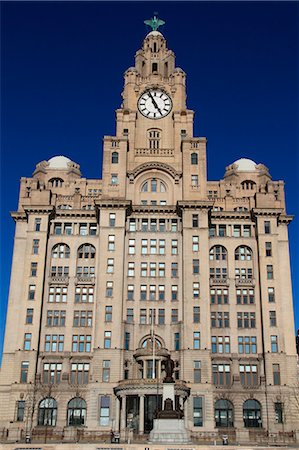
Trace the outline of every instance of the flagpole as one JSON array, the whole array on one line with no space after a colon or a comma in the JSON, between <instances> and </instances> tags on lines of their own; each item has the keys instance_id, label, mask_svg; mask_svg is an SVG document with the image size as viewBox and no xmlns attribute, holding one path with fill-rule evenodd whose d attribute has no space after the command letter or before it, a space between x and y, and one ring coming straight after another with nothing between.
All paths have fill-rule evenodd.
<instances>
[{"instance_id":1,"label":"flagpole","mask_svg":"<svg viewBox=\"0 0 299 450\"><path fill-rule=\"evenodd\" d=\"M154 326L154 311L152 308L151 323L151 329L153 349L152 357L153 361L152 378L155 379L155 343Z\"/></svg>"}]
</instances>

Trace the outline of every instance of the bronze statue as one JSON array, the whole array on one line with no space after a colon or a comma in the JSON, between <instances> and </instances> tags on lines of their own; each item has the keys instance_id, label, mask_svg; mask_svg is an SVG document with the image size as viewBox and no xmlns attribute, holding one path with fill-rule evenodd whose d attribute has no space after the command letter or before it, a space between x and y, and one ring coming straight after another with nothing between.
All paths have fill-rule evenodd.
<instances>
[{"instance_id":1,"label":"bronze statue","mask_svg":"<svg viewBox=\"0 0 299 450\"><path fill-rule=\"evenodd\" d=\"M164 362L164 369L166 373L164 380L165 383L174 383L173 375L174 369L174 362L169 355L168 357Z\"/></svg>"}]
</instances>

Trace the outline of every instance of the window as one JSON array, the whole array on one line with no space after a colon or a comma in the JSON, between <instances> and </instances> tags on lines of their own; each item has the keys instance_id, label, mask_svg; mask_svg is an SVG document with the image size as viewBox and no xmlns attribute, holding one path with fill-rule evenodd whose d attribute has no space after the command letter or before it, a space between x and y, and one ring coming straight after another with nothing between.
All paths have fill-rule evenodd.
<instances>
[{"instance_id":1,"label":"window","mask_svg":"<svg viewBox=\"0 0 299 450\"><path fill-rule=\"evenodd\" d=\"M198 306L194 306L193 309L193 323L200 323L200 307Z\"/></svg>"},{"instance_id":2,"label":"window","mask_svg":"<svg viewBox=\"0 0 299 450\"><path fill-rule=\"evenodd\" d=\"M155 232L157 231L157 220L155 219L151 219L150 222L150 231Z\"/></svg>"},{"instance_id":3,"label":"window","mask_svg":"<svg viewBox=\"0 0 299 450\"><path fill-rule=\"evenodd\" d=\"M43 383L48 385L49 384L59 384L61 380L62 367L62 363L44 363L43 366L43 373L42 375L43 379Z\"/></svg>"},{"instance_id":4,"label":"window","mask_svg":"<svg viewBox=\"0 0 299 450\"><path fill-rule=\"evenodd\" d=\"M111 159L111 163L113 164L117 164L119 161L119 156L118 152L112 152Z\"/></svg>"},{"instance_id":5,"label":"window","mask_svg":"<svg viewBox=\"0 0 299 450\"><path fill-rule=\"evenodd\" d=\"M129 221L129 231L131 232L135 232L136 230L136 219L132 218L130 218Z\"/></svg>"},{"instance_id":6,"label":"window","mask_svg":"<svg viewBox=\"0 0 299 450\"><path fill-rule=\"evenodd\" d=\"M101 396L100 399L100 426L107 426L109 425L110 417L110 397L108 396Z\"/></svg>"},{"instance_id":7,"label":"window","mask_svg":"<svg viewBox=\"0 0 299 450\"><path fill-rule=\"evenodd\" d=\"M165 323L165 309L161 308L159 308L158 311L158 324L160 325L164 325Z\"/></svg>"},{"instance_id":8,"label":"window","mask_svg":"<svg viewBox=\"0 0 299 450\"><path fill-rule=\"evenodd\" d=\"M197 165L198 163L198 154L196 153L192 153L191 156L191 165Z\"/></svg>"},{"instance_id":9,"label":"window","mask_svg":"<svg viewBox=\"0 0 299 450\"><path fill-rule=\"evenodd\" d=\"M198 299L199 298L200 288L200 287L198 282L194 282L193 285L193 297L194 299Z\"/></svg>"},{"instance_id":10,"label":"window","mask_svg":"<svg viewBox=\"0 0 299 450\"><path fill-rule=\"evenodd\" d=\"M35 218L34 227L35 231L38 231L36 232L40 231L41 221L41 219L39 218Z\"/></svg>"},{"instance_id":11,"label":"window","mask_svg":"<svg viewBox=\"0 0 299 450\"><path fill-rule=\"evenodd\" d=\"M174 333L174 350L176 351L180 350L180 333L178 332L176 333Z\"/></svg>"},{"instance_id":12,"label":"window","mask_svg":"<svg viewBox=\"0 0 299 450\"><path fill-rule=\"evenodd\" d=\"M193 348L196 349L200 349L200 332L194 332L193 335Z\"/></svg>"},{"instance_id":13,"label":"window","mask_svg":"<svg viewBox=\"0 0 299 450\"><path fill-rule=\"evenodd\" d=\"M109 235L108 238L108 250L110 251L114 251L115 249L115 235Z\"/></svg>"},{"instance_id":14,"label":"window","mask_svg":"<svg viewBox=\"0 0 299 450\"><path fill-rule=\"evenodd\" d=\"M118 185L118 175L116 174L111 174L111 185Z\"/></svg>"},{"instance_id":15,"label":"window","mask_svg":"<svg viewBox=\"0 0 299 450\"><path fill-rule=\"evenodd\" d=\"M129 350L130 346L130 334L129 332L125 332L124 341L124 348L125 350Z\"/></svg>"},{"instance_id":16,"label":"window","mask_svg":"<svg viewBox=\"0 0 299 450\"><path fill-rule=\"evenodd\" d=\"M89 227L89 234L92 235L96 235L97 233L97 224L90 224Z\"/></svg>"},{"instance_id":17,"label":"window","mask_svg":"<svg viewBox=\"0 0 299 450\"><path fill-rule=\"evenodd\" d=\"M57 258L62 259L71 257L70 256L70 249L68 245L64 244L58 244L54 246L52 250L52 258Z\"/></svg>"},{"instance_id":18,"label":"window","mask_svg":"<svg viewBox=\"0 0 299 450\"><path fill-rule=\"evenodd\" d=\"M199 274L199 259L193 259L193 274Z\"/></svg>"},{"instance_id":19,"label":"window","mask_svg":"<svg viewBox=\"0 0 299 450\"><path fill-rule=\"evenodd\" d=\"M112 306L108 305L106 306L105 307L105 322L112 322Z\"/></svg>"},{"instance_id":20,"label":"window","mask_svg":"<svg viewBox=\"0 0 299 450\"><path fill-rule=\"evenodd\" d=\"M209 230L209 237L215 237L216 235L216 225L210 225Z\"/></svg>"},{"instance_id":21,"label":"window","mask_svg":"<svg viewBox=\"0 0 299 450\"><path fill-rule=\"evenodd\" d=\"M33 243L32 252L34 254L38 254L39 252L39 239L33 239Z\"/></svg>"},{"instance_id":22,"label":"window","mask_svg":"<svg viewBox=\"0 0 299 450\"><path fill-rule=\"evenodd\" d=\"M57 413L57 403L55 399L49 397L44 399L39 403L38 414L38 425L41 426L54 426L56 425Z\"/></svg>"},{"instance_id":23,"label":"window","mask_svg":"<svg viewBox=\"0 0 299 450\"><path fill-rule=\"evenodd\" d=\"M146 324L147 322L147 314L146 309L142 309L144 308L140 309L140 324Z\"/></svg>"},{"instance_id":24,"label":"window","mask_svg":"<svg viewBox=\"0 0 299 450\"><path fill-rule=\"evenodd\" d=\"M239 365L240 377L240 381L243 386L257 386L258 384L258 378L257 365L245 365L241 364L243 365Z\"/></svg>"},{"instance_id":25,"label":"window","mask_svg":"<svg viewBox=\"0 0 299 450\"><path fill-rule=\"evenodd\" d=\"M163 285L159 285L158 288L158 300L160 301L164 301L165 299L165 286Z\"/></svg>"},{"instance_id":26,"label":"window","mask_svg":"<svg viewBox=\"0 0 299 450\"><path fill-rule=\"evenodd\" d=\"M257 400L253 399L249 399L244 402L243 407L243 414L244 426L248 428L262 428L261 410L261 406L259 402Z\"/></svg>"},{"instance_id":27,"label":"window","mask_svg":"<svg viewBox=\"0 0 299 450\"><path fill-rule=\"evenodd\" d=\"M147 286L145 285L141 285L140 288L140 300L144 301L147 300Z\"/></svg>"},{"instance_id":28,"label":"window","mask_svg":"<svg viewBox=\"0 0 299 450\"><path fill-rule=\"evenodd\" d=\"M76 286L75 291L75 303L93 303L94 299L94 287L78 286Z\"/></svg>"},{"instance_id":29,"label":"window","mask_svg":"<svg viewBox=\"0 0 299 450\"><path fill-rule=\"evenodd\" d=\"M178 309L171 309L171 323L177 323L178 321Z\"/></svg>"},{"instance_id":30,"label":"window","mask_svg":"<svg viewBox=\"0 0 299 450\"><path fill-rule=\"evenodd\" d=\"M243 228L243 237L250 237L251 235L251 226L249 225L244 225Z\"/></svg>"},{"instance_id":31,"label":"window","mask_svg":"<svg viewBox=\"0 0 299 450\"><path fill-rule=\"evenodd\" d=\"M91 350L91 335L73 335L72 338L72 351L75 352L90 352Z\"/></svg>"},{"instance_id":32,"label":"window","mask_svg":"<svg viewBox=\"0 0 299 450\"><path fill-rule=\"evenodd\" d=\"M194 383L201 383L201 361L197 361L197 360L193 362L193 365Z\"/></svg>"},{"instance_id":33,"label":"window","mask_svg":"<svg viewBox=\"0 0 299 450\"><path fill-rule=\"evenodd\" d=\"M150 242L150 254L156 254L157 252L157 240L155 239L151 239Z\"/></svg>"},{"instance_id":34,"label":"window","mask_svg":"<svg viewBox=\"0 0 299 450\"><path fill-rule=\"evenodd\" d=\"M34 312L33 308L27 308L26 315L26 319L25 323L28 324L32 324L33 322L33 312Z\"/></svg>"},{"instance_id":35,"label":"window","mask_svg":"<svg viewBox=\"0 0 299 450\"><path fill-rule=\"evenodd\" d=\"M107 281L106 284L106 297L112 297L113 295L113 281Z\"/></svg>"},{"instance_id":36,"label":"window","mask_svg":"<svg viewBox=\"0 0 299 450\"><path fill-rule=\"evenodd\" d=\"M73 326L76 327L91 327L92 325L92 317L93 313L92 311L88 311L82 310L80 311L74 311L73 322Z\"/></svg>"},{"instance_id":37,"label":"window","mask_svg":"<svg viewBox=\"0 0 299 450\"><path fill-rule=\"evenodd\" d=\"M57 235L61 235L62 233L62 223L54 223L54 234Z\"/></svg>"},{"instance_id":38,"label":"window","mask_svg":"<svg viewBox=\"0 0 299 450\"><path fill-rule=\"evenodd\" d=\"M67 294L68 290L67 286L50 286L49 289L49 294L48 301L54 303L63 303L67 302Z\"/></svg>"},{"instance_id":39,"label":"window","mask_svg":"<svg viewBox=\"0 0 299 450\"><path fill-rule=\"evenodd\" d=\"M273 384L275 385L279 385L281 384L280 369L280 365L278 364L274 364L272 365L273 369Z\"/></svg>"},{"instance_id":40,"label":"window","mask_svg":"<svg viewBox=\"0 0 299 450\"><path fill-rule=\"evenodd\" d=\"M37 271L38 263L36 262L31 262L30 276L32 277L36 277L37 275Z\"/></svg>"},{"instance_id":41,"label":"window","mask_svg":"<svg viewBox=\"0 0 299 450\"><path fill-rule=\"evenodd\" d=\"M171 288L171 301L177 301L178 299L178 286L176 285L172 285Z\"/></svg>"},{"instance_id":42,"label":"window","mask_svg":"<svg viewBox=\"0 0 299 450\"><path fill-rule=\"evenodd\" d=\"M103 360L102 365L102 381L105 382L109 382L110 380L110 360Z\"/></svg>"},{"instance_id":43,"label":"window","mask_svg":"<svg viewBox=\"0 0 299 450\"><path fill-rule=\"evenodd\" d=\"M159 268L158 266L159 270L159 277L165 277L165 263L160 263L158 264Z\"/></svg>"},{"instance_id":44,"label":"window","mask_svg":"<svg viewBox=\"0 0 299 450\"><path fill-rule=\"evenodd\" d=\"M176 240L172 240L171 243L171 254L174 255L178 254L178 240L174 239Z\"/></svg>"},{"instance_id":45,"label":"window","mask_svg":"<svg viewBox=\"0 0 299 450\"><path fill-rule=\"evenodd\" d=\"M61 326L65 326L65 322L66 312L65 310L48 310L47 313L47 326L50 327Z\"/></svg>"},{"instance_id":46,"label":"window","mask_svg":"<svg viewBox=\"0 0 299 450\"><path fill-rule=\"evenodd\" d=\"M154 301L156 300L156 286L154 285L150 285L149 292L149 300Z\"/></svg>"},{"instance_id":47,"label":"window","mask_svg":"<svg viewBox=\"0 0 299 450\"><path fill-rule=\"evenodd\" d=\"M229 326L229 312L211 312L211 327L222 328L228 328Z\"/></svg>"},{"instance_id":48,"label":"window","mask_svg":"<svg viewBox=\"0 0 299 450\"><path fill-rule=\"evenodd\" d=\"M87 244L82 244L78 249L78 258L81 259L94 259L95 257L95 248L93 245Z\"/></svg>"},{"instance_id":49,"label":"window","mask_svg":"<svg viewBox=\"0 0 299 450\"><path fill-rule=\"evenodd\" d=\"M193 426L198 427L202 427L203 425L203 406L202 397L193 397Z\"/></svg>"},{"instance_id":50,"label":"window","mask_svg":"<svg viewBox=\"0 0 299 450\"><path fill-rule=\"evenodd\" d=\"M246 312L238 312L237 315L237 324L238 328L255 328L256 324L255 314L253 311L252 313Z\"/></svg>"},{"instance_id":51,"label":"window","mask_svg":"<svg viewBox=\"0 0 299 450\"><path fill-rule=\"evenodd\" d=\"M273 353L277 353L278 351L278 337L276 335L272 335L270 336L271 348L271 352Z\"/></svg>"},{"instance_id":52,"label":"window","mask_svg":"<svg viewBox=\"0 0 299 450\"><path fill-rule=\"evenodd\" d=\"M155 277L156 275L156 263L152 262L150 262L150 271L149 276L151 277ZM162 263L159 263L159 267L160 265Z\"/></svg>"},{"instance_id":53,"label":"window","mask_svg":"<svg viewBox=\"0 0 299 450\"><path fill-rule=\"evenodd\" d=\"M22 361L21 363L21 367L20 382L23 383L27 383L28 379L29 363L29 361Z\"/></svg>"},{"instance_id":54,"label":"window","mask_svg":"<svg viewBox=\"0 0 299 450\"><path fill-rule=\"evenodd\" d=\"M110 227L114 227L115 226L116 218L116 214L114 213L110 213L109 216L109 225Z\"/></svg>"},{"instance_id":55,"label":"window","mask_svg":"<svg viewBox=\"0 0 299 450\"><path fill-rule=\"evenodd\" d=\"M272 255L272 243L270 242L265 242L265 251L266 257L271 257Z\"/></svg>"},{"instance_id":56,"label":"window","mask_svg":"<svg viewBox=\"0 0 299 450\"><path fill-rule=\"evenodd\" d=\"M233 237L241 237L241 225L234 225L233 228Z\"/></svg>"},{"instance_id":57,"label":"window","mask_svg":"<svg viewBox=\"0 0 299 450\"><path fill-rule=\"evenodd\" d=\"M68 426L80 426L85 425L86 419L86 401L79 397L76 397L69 401L67 411L67 420Z\"/></svg>"},{"instance_id":58,"label":"window","mask_svg":"<svg viewBox=\"0 0 299 450\"><path fill-rule=\"evenodd\" d=\"M45 335L45 352L63 352L64 348L64 335L60 335L54 334L52 335Z\"/></svg>"},{"instance_id":59,"label":"window","mask_svg":"<svg viewBox=\"0 0 299 450\"><path fill-rule=\"evenodd\" d=\"M254 294L254 290L252 289L237 289L236 292L237 304L254 304L255 300Z\"/></svg>"},{"instance_id":60,"label":"window","mask_svg":"<svg viewBox=\"0 0 299 450\"><path fill-rule=\"evenodd\" d=\"M192 226L193 228L197 228L199 225L199 215L197 214L193 214L192 217Z\"/></svg>"},{"instance_id":61,"label":"window","mask_svg":"<svg viewBox=\"0 0 299 450\"><path fill-rule=\"evenodd\" d=\"M72 235L73 233L73 228L71 223L65 223L64 226L64 233L67 235Z\"/></svg>"},{"instance_id":62,"label":"window","mask_svg":"<svg viewBox=\"0 0 299 450\"><path fill-rule=\"evenodd\" d=\"M269 315L270 325L271 327L275 327L277 326L276 315L276 311L269 311Z\"/></svg>"},{"instance_id":63,"label":"window","mask_svg":"<svg viewBox=\"0 0 299 450\"><path fill-rule=\"evenodd\" d=\"M212 344L212 353L221 353L219 354L226 353L230 353L230 337L228 336L222 337L224 336L212 336L211 340Z\"/></svg>"},{"instance_id":64,"label":"window","mask_svg":"<svg viewBox=\"0 0 299 450\"><path fill-rule=\"evenodd\" d=\"M149 147L151 149L156 149L160 148L160 139L161 135L160 131L156 130L150 130L148 131ZM153 193L153 190L152 191Z\"/></svg>"},{"instance_id":65,"label":"window","mask_svg":"<svg viewBox=\"0 0 299 450\"><path fill-rule=\"evenodd\" d=\"M25 333L24 336L24 344L23 346L24 350L31 350L31 344L32 334L30 333Z\"/></svg>"},{"instance_id":66,"label":"window","mask_svg":"<svg viewBox=\"0 0 299 450\"><path fill-rule=\"evenodd\" d=\"M256 354L257 352L257 338L254 336L239 336L238 339L238 352L241 354Z\"/></svg>"},{"instance_id":67,"label":"window","mask_svg":"<svg viewBox=\"0 0 299 450\"><path fill-rule=\"evenodd\" d=\"M191 175L191 185L195 187L198 187L198 175Z\"/></svg>"},{"instance_id":68,"label":"window","mask_svg":"<svg viewBox=\"0 0 299 450\"><path fill-rule=\"evenodd\" d=\"M28 296L28 300L34 300L35 296L35 286L36 288L35 284L29 284Z\"/></svg>"},{"instance_id":69,"label":"window","mask_svg":"<svg viewBox=\"0 0 299 450\"><path fill-rule=\"evenodd\" d=\"M127 299L133 301L134 299L134 285L128 285L127 288Z\"/></svg>"},{"instance_id":70,"label":"window","mask_svg":"<svg viewBox=\"0 0 299 450\"><path fill-rule=\"evenodd\" d=\"M267 279L271 279L275 278L273 276L273 265L267 265Z\"/></svg>"},{"instance_id":71,"label":"window","mask_svg":"<svg viewBox=\"0 0 299 450\"><path fill-rule=\"evenodd\" d=\"M220 399L215 402L215 426L218 427L232 427L234 426L233 421L233 407L232 403L228 400L224 399Z\"/></svg>"},{"instance_id":72,"label":"window","mask_svg":"<svg viewBox=\"0 0 299 450\"><path fill-rule=\"evenodd\" d=\"M275 302L275 291L273 287L268 287L268 301L272 303L273 302Z\"/></svg>"},{"instance_id":73,"label":"window","mask_svg":"<svg viewBox=\"0 0 299 450\"><path fill-rule=\"evenodd\" d=\"M105 331L104 334L104 348L107 349L111 348L111 342L112 332L110 331Z\"/></svg>"},{"instance_id":74,"label":"window","mask_svg":"<svg viewBox=\"0 0 299 450\"><path fill-rule=\"evenodd\" d=\"M114 273L114 258L108 258L107 261L107 273Z\"/></svg>"},{"instance_id":75,"label":"window","mask_svg":"<svg viewBox=\"0 0 299 450\"><path fill-rule=\"evenodd\" d=\"M57 277L68 277L69 275L69 266L51 266L51 269L50 276L54 278Z\"/></svg>"},{"instance_id":76,"label":"window","mask_svg":"<svg viewBox=\"0 0 299 450\"><path fill-rule=\"evenodd\" d=\"M214 246L210 249L209 258L210 260L221 261L222 261L227 259L227 251L225 247L221 246Z\"/></svg>"},{"instance_id":77,"label":"window","mask_svg":"<svg viewBox=\"0 0 299 450\"><path fill-rule=\"evenodd\" d=\"M135 263L133 262L129 262L128 265L128 276L130 277L134 277L135 273ZM143 264L145 263L141 263L141 270L142 268L142 264ZM141 272L141 276L145 276L147 275L142 275L142 274Z\"/></svg>"},{"instance_id":78,"label":"window","mask_svg":"<svg viewBox=\"0 0 299 450\"><path fill-rule=\"evenodd\" d=\"M222 386L225 385L227 386L231 384L231 378L230 365L228 364L213 364L212 367L213 384Z\"/></svg>"},{"instance_id":79,"label":"window","mask_svg":"<svg viewBox=\"0 0 299 450\"><path fill-rule=\"evenodd\" d=\"M80 223L79 226L79 234L82 236L87 236L88 234L88 228L87 223Z\"/></svg>"},{"instance_id":80,"label":"window","mask_svg":"<svg viewBox=\"0 0 299 450\"><path fill-rule=\"evenodd\" d=\"M247 280L249 280L253 278L252 268L235 268L235 275L236 279Z\"/></svg>"},{"instance_id":81,"label":"window","mask_svg":"<svg viewBox=\"0 0 299 450\"><path fill-rule=\"evenodd\" d=\"M199 236L193 236L192 239L192 248L193 252L198 252L199 250Z\"/></svg>"},{"instance_id":82,"label":"window","mask_svg":"<svg viewBox=\"0 0 299 450\"><path fill-rule=\"evenodd\" d=\"M275 417L276 423L284 423L283 405L284 404L280 402L276 402L275 404L274 402Z\"/></svg>"},{"instance_id":83,"label":"window","mask_svg":"<svg viewBox=\"0 0 299 450\"><path fill-rule=\"evenodd\" d=\"M173 277L177 277L178 275L178 263L173 263L175 262L171 263L171 276Z\"/></svg>"},{"instance_id":84,"label":"window","mask_svg":"<svg viewBox=\"0 0 299 450\"><path fill-rule=\"evenodd\" d=\"M16 402L16 420L17 422L21 422L24 421L25 403L24 399Z\"/></svg>"},{"instance_id":85,"label":"window","mask_svg":"<svg viewBox=\"0 0 299 450\"><path fill-rule=\"evenodd\" d=\"M134 321L134 309L132 308L127 308L127 314L126 321L129 323L133 323Z\"/></svg>"},{"instance_id":86,"label":"window","mask_svg":"<svg viewBox=\"0 0 299 450\"><path fill-rule=\"evenodd\" d=\"M270 221L264 221L264 233L267 234L271 234L271 226Z\"/></svg>"},{"instance_id":87,"label":"window","mask_svg":"<svg viewBox=\"0 0 299 450\"><path fill-rule=\"evenodd\" d=\"M223 279L223 280L227 278L227 268L225 267L210 267L210 278L211 278L213 283L217 282L216 281L215 279Z\"/></svg>"},{"instance_id":88,"label":"window","mask_svg":"<svg viewBox=\"0 0 299 450\"><path fill-rule=\"evenodd\" d=\"M177 232L178 230L178 223L177 219L171 219L171 232Z\"/></svg>"},{"instance_id":89,"label":"window","mask_svg":"<svg viewBox=\"0 0 299 450\"><path fill-rule=\"evenodd\" d=\"M78 385L87 384L89 380L89 373L90 367L89 363L72 363L71 366L71 384Z\"/></svg>"},{"instance_id":90,"label":"window","mask_svg":"<svg viewBox=\"0 0 299 450\"><path fill-rule=\"evenodd\" d=\"M250 248L245 246L239 246L235 251L235 260L246 261L248 261L252 259L252 252Z\"/></svg>"},{"instance_id":91,"label":"window","mask_svg":"<svg viewBox=\"0 0 299 450\"><path fill-rule=\"evenodd\" d=\"M160 239L159 242L159 253L160 255L164 255L165 253L165 241L164 239Z\"/></svg>"},{"instance_id":92,"label":"window","mask_svg":"<svg viewBox=\"0 0 299 450\"><path fill-rule=\"evenodd\" d=\"M217 305L224 304L229 304L228 289L211 289L210 292L210 298L211 304L219 304Z\"/></svg>"}]
</instances>

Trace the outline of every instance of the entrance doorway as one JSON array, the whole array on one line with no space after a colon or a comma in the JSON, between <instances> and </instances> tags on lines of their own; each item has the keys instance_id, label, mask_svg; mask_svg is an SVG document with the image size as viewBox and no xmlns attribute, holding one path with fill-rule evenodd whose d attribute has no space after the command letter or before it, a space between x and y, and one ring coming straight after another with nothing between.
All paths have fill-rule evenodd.
<instances>
[{"instance_id":1,"label":"entrance doorway","mask_svg":"<svg viewBox=\"0 0 299 450\"><path fill-rule=\"evenodd\" d=\"M146 395L145 397L145 401L144 422L144 433L148 433L152 430L153 426L153 421L156 416L157 411L161 411L162 407L162 395Z\"/></svg>"}]
</instances>

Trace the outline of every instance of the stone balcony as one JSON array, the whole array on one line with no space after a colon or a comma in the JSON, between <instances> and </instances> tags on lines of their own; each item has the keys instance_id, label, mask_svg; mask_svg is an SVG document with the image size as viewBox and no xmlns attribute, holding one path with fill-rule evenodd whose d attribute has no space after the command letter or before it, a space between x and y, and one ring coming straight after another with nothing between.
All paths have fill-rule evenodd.
<instances>
[{"instance_id":1,"label":"stone balcony","mask_svg":"<svg viewBox=\"0 0 299 450\"><path fill-rule=\"evenodd\" d=\"M156 156L165 157L173 157L174 155L174 149L160 148L138 148L136 149L135 150L135 156L153 156L158 157Z\"/></svg>"}]
</instances>

